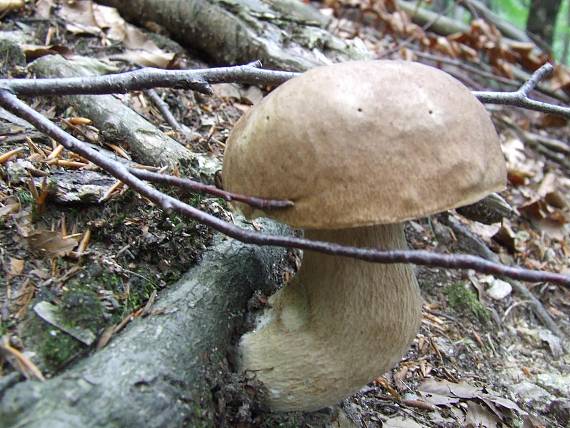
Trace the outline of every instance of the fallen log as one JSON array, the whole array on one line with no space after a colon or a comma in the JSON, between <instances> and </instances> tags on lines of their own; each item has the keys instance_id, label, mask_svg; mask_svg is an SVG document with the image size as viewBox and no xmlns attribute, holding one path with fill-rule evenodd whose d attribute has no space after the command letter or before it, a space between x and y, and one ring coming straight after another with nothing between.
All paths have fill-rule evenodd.
<instances>
[{"instance_id":1,"label":"fallen log","mask_svg":"<svg viewBox=\"0 0 570 428\"><path fill-rule=\"evenodd\" d=\"M215 63L230 64L241 64L260 59L265 67L291 71L300 71L328 63L370 58L370 53L360 40L349 41L338 38L325 29L326 21L317 11L299 1L288 0L275 2L256 0L181 0L164 2L160 0L136 0L128 2L117 0L101 0L100 3L117 8L125 19L143 25L149 22L154 22L168 31L170 37L186 47L200 51Z\"/></svg>"},{"instance_id":2,"label":"fallen log","mask_svg":"<svg viewBox=\"0 0 570 428\"><path fill-rule=\"evenodd\" d=\"M44 382L27 381L8 386L4 391L0 390L0 418L3 427L131 427L210 426L215 424L217 404L212 391L225 386L220 384L226 354L230 351L233 336L242 319L248 301L256 289L266 293L275 286L278 267L286 251L281 248L252 246L218 235L213 246L205 253L202 262L190 271L176 284L163 291L147 316L135 319L106 347L94 353L60 375ZM270 233L287 233L285 227L269 222L262 222L264 231Z\"/></svg>"}]
</instances>

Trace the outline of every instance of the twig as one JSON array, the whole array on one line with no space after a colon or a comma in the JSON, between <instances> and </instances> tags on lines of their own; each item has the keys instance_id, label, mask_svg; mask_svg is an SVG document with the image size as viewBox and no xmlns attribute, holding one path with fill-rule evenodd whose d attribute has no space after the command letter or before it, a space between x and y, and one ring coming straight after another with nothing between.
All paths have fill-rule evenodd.
<instances>
[{"instance_id":1,"label":"twig","mask_svg":"<svg viewBox=\"0 0 570 428\"><path fill-rule=\"evenodd\" d=\"M210 84L231 82L238 83L269 85L277 85L299 74L297 73L259 69L259 61L242 66L226 67L208 69L186 70L167 70L147 68L121 73L101 76L33 79L0 79L0 88L7 89L18 95L38 96L49 95L95 95L119 93L126 93L130 91L151 89L161 87L188 89L211 95L212 91Z\"/></svg>"},{"instance_id":2,"label":"twig","mask_svg":"<svg viewBox=\"0 0 570 428\"><path fill-rule=\"evenodd\" d=\"M280 209L294 206L294 202L287 200L273 200L241 195L219 189L214 186L205 184L189 179L133 168L129 168L129 172L140 179L144 180L184 188L193 191L211 194L222 198L229 202L234 200L245 203L253 207L270 210L273 209Z\"/></svg>"},{"instance_id":3,"label":"twig","mask_svg":"<svg viewBox=\"0 0 570 428\"><path fill-rule=\"evenodd\" d=\"M369 248L357 248L326 242L287 236L279 236L259 233L246 230L212 216L159 191L145 183L131 173L127 167L102 155L58 127L45 117L17 98L14 94L7 90L0 89L0 105L12 113L22 118L69 150L79 154L104 169L167 212L174 211L200 222L222 233L245 243L267 246L285 247L316 251L332 255L350 257L370 262L389 263L406 263L460 269L472 269L484 273L505 276L526 281L541 282L550 282L570 287L570 276L548 272L536 271L494 263L472 255L447 255L419 250L390 250L386 251Z\"/></svg>"},{"instance_id":4,"label":"twig","mask_svg":"<svg viewBox=\"0 0 570 428\"><path fill-rule=\"evenodd\" d=\"M429 60L429 61L441 63L457 67L489 79L495 80L496 82L515 87L519 87L522 82L515 80L496 75L488 71L482 69L482 64L478 64L476 66L457 60L439 55L413 50L414 54L420 58Z\"/></svg>"},{"instance_id":5,"label":"twig","mask_svg":"<svg viewBox=\"0 0 570 428\"><path fill-rule=\"evenodd\" d=\"M151 99L169 125L189 142L192 140L192 134L190 130L185 126L179 123L171 112L169 107L167 103L159 96L155 89L150 89L145 91L146 95Z\"/></svg>"},{"instance_id":6,"label":"twig","mask_svg":"<svg viewBox=\"0 0 570 428\"><path fill-rule=\"evenodd\" d=\"M532 74L530 79L521 86L517 91L511 92L502 92L474 91L473 93L482 103L509 105L520 107L532 110L555 114L568 118L570 118L570 108L546 103L529 98L529 93L536 87L539 82L553 72L553 65L546 63Z\"/></svg>"},{"instance_id":7,"label":"twig","mask_svg":"<svg viewBox=\"0 0 570 428\"><path fill-rule=\"evenodd\" d=\"M528 131L521 130L522 136L525 142L529 142L532 144L540 144L545 146L553 151L567 155L570 155L570 145L566 142L548 137Z\"/></svg>"},{"instance_id":8,"label":"twig","mask_svg":"<svg viewBox=\"0 0 570 428\"><path fill-rule=\"evenodd\" d=\"M498 118L502 123L517 134L522 141L546 158L558 164L566 171L570 171L570 159L568 156L570 153L570 148L566 143L545 137L522 130L509 120L505 118Z\"/></svg>"}]
</instances>

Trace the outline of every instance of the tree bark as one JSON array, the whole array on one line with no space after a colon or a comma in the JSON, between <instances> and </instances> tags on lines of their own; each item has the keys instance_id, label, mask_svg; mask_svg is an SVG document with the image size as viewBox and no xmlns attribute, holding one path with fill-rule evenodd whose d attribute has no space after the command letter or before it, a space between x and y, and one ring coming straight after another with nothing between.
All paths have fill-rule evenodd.
<instances>
[{"instance_id":1,"label":"tree bark","mask_svg":"<svg viewBox=\"0 0 570 428\"><path fill-rule=\"evenodd\" d=\"M136 319L106 347L90 356L62 374L45 382L22 382L8 388L4 395L0 389L0 419L2 427L156 427L210 426L215 424L216 403L211 389L219 386L224 359L230 348L236 327L241 322L244 309L254 290L263 290L266 294L275 284L276 268L285 253L283 249L248 245L217 235L215 245L206 252L201 263L187 273L183 279L163 292L148 317ZM265 221L263 227L267 233L286 233L285 227Z\"/></svg>"},{"instance_id":2,"label":"tree bark","mask_svg":"<svg viewBox=\"0 0 570 428\"><path fill-rule=\"evenodd\" d=\"M259 59L267 67L295 71L302 71L325 63L370 58L370 54L361 42L343 40L334 36L325 29L327 21L319 12L297 0L173 0L166 2L159 0L135 0L127 2L119 0L102 0L98 2L117 8L127 20L142 24L151 21L158 24L167 30L172 38L188 48L195 49L203 53L212 61L219 64L244 64Z\"/></svg>"},{"instance_id":3,"label":"tree bark","mask_svg":"<svg viewBox=\"0 0 570 428\"><path fill-rule=\"evenodd\" d=\"M532 0L531 3L527 20L526 30L530 33L535 35L544 41L548 46L552 47L556 22L557 17L561 4L561 0Z\"/></svg>"}]
</instances>

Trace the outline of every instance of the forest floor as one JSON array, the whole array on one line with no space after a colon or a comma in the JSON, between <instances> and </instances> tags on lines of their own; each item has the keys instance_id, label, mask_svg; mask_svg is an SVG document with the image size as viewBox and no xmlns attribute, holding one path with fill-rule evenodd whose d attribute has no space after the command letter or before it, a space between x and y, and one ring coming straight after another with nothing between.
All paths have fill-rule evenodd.
<instances>
[{"instance_id":1,"label":"forest floor","mask_svg":"<svg viewBox=\"0 0 570 428\"><path fill-rule=\"evenodd\" d=\"M0 123L0 347L0 393L3 379L18 371L31 378L54 376L79 359L105 345L131 318L143 315L145 306L197 261L212 235L205 226L184 218L165 214L129 189L116 186L116 181L72 154L58 149L52 142L23 123L12 123L3 113ZM525 284L566 337L559 337L539 320L531 301L502 279L467 271L452 271L435 268L417 268L424 301L422 327L411 349L398 366L340 405L349 420L361 427L474 426L570 426L570 357L565 344L570 333L570 289L548 284ZM481 244L495 253L503 263L559 272L569 273L570 241L569 237L570 181L565 157L570 153L568 122L544 114L506 107L488 106L499 133L509 171L509 188L500 194L514 209L512 216L490 226L469 220L454 212L408 223L407 231L411 247L442 252L480 251ZM235 121L264 95L259 88L216 84L214 97L205 97L179 90L158 90L179 122L193 131L184 144L193 151L204 153L221 162L225 141ZM48 54L114 56L128 57L122 46L104 43L104 38L74 27L63 15L54 20L37 19L30 9L4 17L1 30L24 32L32 41L20 46L26 61ZM103 142L98 130L69 108L56 108L49 99L33 100L35 107L76 136L98 145ZM176 137L145 93L131 93L120 98L153 124ZM336 32L358 33L368 46L386 46L385 37L371 28L341 18ZM498 82L433 59L425 61L451 71L474 89L497 88ZM179 192L175 195L197 207L226 218L232 217L222 200ZM6 54L2 72L13 77L26 77L25 63ZM205 66L182 51L175 60ZM106 146L120 156L130 158L127 148ZM410 55L400 48L390 55ZM66 188L52 183L58 180L69 184ZM91 171L98 174L93 180L85 179ZM8 159L1 155L20 148ZM264 422L253 418L252 425Z\"/></svg>"}]
</instances>

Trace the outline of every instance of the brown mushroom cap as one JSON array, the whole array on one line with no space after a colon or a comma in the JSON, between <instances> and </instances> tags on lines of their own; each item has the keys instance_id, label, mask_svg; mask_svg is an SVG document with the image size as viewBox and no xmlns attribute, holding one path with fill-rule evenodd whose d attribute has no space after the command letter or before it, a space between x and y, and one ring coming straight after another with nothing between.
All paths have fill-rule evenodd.
<instances>
[{"instance_id":1,"label":"brown mushroom cap","mask_svg":"<svg viewBox=\"0 0 570 428\"><path fill-rule=\"evenodd\" d=\"M224 159L223 179L226 190L258 197L293 200L295 207L262 213L241 204L240 209L249 217L265 215L297 227L308 228L340 228L399 222L428 215L475 202L491 192L504 189L506 181L505 164L495 129L486 110L464 85L449 75L435 68L417 63L398 61L369 61L343 63L313 69L281 85L238 121L228 140Z\"/></svg>"}]
</instances>

